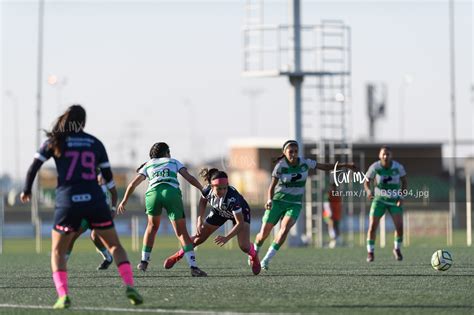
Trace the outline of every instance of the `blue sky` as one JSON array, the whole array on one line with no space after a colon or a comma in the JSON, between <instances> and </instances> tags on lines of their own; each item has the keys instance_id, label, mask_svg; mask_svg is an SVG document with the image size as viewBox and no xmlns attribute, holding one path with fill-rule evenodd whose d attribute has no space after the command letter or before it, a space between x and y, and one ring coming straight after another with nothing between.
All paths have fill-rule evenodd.
<instances>
[{"instance_id":1,"label":"blue sky","mask_svg":"<svg viewBox=\"0 0 474 315\"><path fill-rule=\"evenodd\" d=\"M286 138L288 134L288 97L289 85L286 78L242 78L242 39L241 30L244 14L243 1L46 1L44 51L44 106L43 127L48 129L60 110L74 102L85 106L89 114L86 129L104 141L113 165L139 164L146 159L149 148L154 141L168 141L173 155L180 160L197 162L226 155L228 141L235 138L256 137ZM304 24L318 24L323 19L341 19L352 28L352 140L368 138L364 85L370 81L382 81L388 85L388 105L386 117L379 123L377 138L381 141L400 141L400 90L405 89L404 141L444 141L449 139L449 76L448 1L330 1L302 1L302 20ZM36 82L37 2L33 1L1 1L1 102L0 173L15 171L13 103L18 100L20 119L20 173L25 173L34 151L34 121ZM470 91L473 80L473 42L472 23L473 7L470 1L456 1L456 50L457 134L460 139L473 139L473 108ZM266 22L287 24L287 1L271 1L266 4ZM263 93L256 101L256 108L252 108L250 100L242 91L250 88L262 89ZM50 86L45 82L52 73L59 78L60 85ZM473 149L464 147L459 150L460 155L474 154ZM406 74L412 76L413 82L403 87ZM130 152L134 147L137 152L136 162L131 160ZM305 137L314 137L312 129L304 129Z\"/></svg>"}]
</instances>

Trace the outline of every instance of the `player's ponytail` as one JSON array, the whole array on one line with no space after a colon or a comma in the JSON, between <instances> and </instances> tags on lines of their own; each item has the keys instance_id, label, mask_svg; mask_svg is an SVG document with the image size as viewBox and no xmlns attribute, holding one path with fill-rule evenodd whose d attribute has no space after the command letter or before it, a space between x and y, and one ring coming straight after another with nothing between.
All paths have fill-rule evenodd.
<instances>
[{"instance_id":1,"label":"player's ponytail","mask_svg":"<svg viewBox=\"0 0 474 315\"><path fill-rule=\"evenodd\" d=\"M199 173L199 175L203 180L209 184L210 184L211 180L211 178L214 174L219 172L220 171L216 168L212 168L210 169L206 168L202 168Z\"/></svg>"},{"instance_id":2,"label":"player's ponytail","mask_svg":"<svg viewBox=\"0 0 474 315\"><path fill-rule=\"evenodd\" d=\"M61 156L65 140L67 136L71 134L80 132L84 129L86 120L86 113L83 107L79 105L72 105L60 116L56 120L51 131L46 133L46 135L50 141L49 148L53 150L54 156L58 158Z\"/></svg>"},{"instance_id":3,"label":"player's ponytail","mask_svg":"<svg viewBox=\"0 0 474 315\"><path fill-rule=\"evenodd\" d=\"M146 163L141 164L136 170L137 174L140 170L147 162L144 162Z\"/></svg>"},{"instance_id":4,"label":"player's ponytail","mask_svg":"<svg viewBox=\"0 0 474 315\"><path fill-rule=\"evenodd\" d=\"M272 159L272 163L276 164L278 162L286 156L283 154L282 154L276 158Z\"/></svg>"}]
</instances>

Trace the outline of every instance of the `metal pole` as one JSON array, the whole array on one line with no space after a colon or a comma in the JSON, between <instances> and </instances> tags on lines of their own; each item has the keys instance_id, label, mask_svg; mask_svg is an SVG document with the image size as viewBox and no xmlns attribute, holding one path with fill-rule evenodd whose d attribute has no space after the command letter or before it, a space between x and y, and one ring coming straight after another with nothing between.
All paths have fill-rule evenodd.
<instances>
[{"instance_id":1,"label":"metal pole","mask_svg":"<svg viewBox=\"0 0 474 315\"><path fill-rule=\"evenodd\" d=\"M313 245L313 212L312 191L312 186L313 182L312 180L312 176L308 176L308 179L305 186L305 212L306 234L306 239L309 245Z\"/></svg>"},{"instance_id":2,"label":"metal pole","mask_svg":"<svg viewBox=\"0 0 474 315\"><path fill-rule=\"evenodd\" d=\"M410 213L408 210L406 213L406 222L404 230L406 237L406 246L410 246L411 237L410 230L411 232L410 223Z\"/></svg>"},{"instance_id":3,"label":"metal pole","mask_svg":"<svg viewBox=\"0 0 474 315\"><path fill-rule=\"evenodd\" d=\"M386 230L385 217L386 217L385 215L381 217L380 222L380 246L381 248L385 248L386 244Z\"/></svg>"},{"instance_id":4,"label":"metal pole","mask_svg":"<svg viewBox=\"0 0 474 315\"><path fill-rule=\"evenodd\" d=\"M292 86L290 90L290 96L289 100L290 104L290 137L297 141L300 147L300 155L304 155L304 145L302 139L302 132L301 107L302 103L301 90L303 80L303 76L301 73L301 35L300 6L300 0L290 0L289 3L290 8L289 13L290 11L289 17L290 23L293 27L291 35L289 39L289 47L293 47L293 50L290 50L292 59L292 70L289 77L290 82Z\"/></svg>"},{"instance_id":5,"label":"metal pole","mask_svg":"<svg viewBox=\"0 0 474 315\"><path fill-rule=\"evenodd\" d=\"M140 250L139 239L139 217L135 215L134 214L131 218L131 226L132 250L133 252L137 252Z\"/></svg>"},{"instance_id":6,"label":"metal pole","mask_svg":"<svg viewBox=\"0 0 474 315\"><path fill-rule=\"evenodd\" d=\"M448 237L448 245L452 245L452 241L453 223L456 212L455 187L456 172L455 168L456 148L456 121L455 76L455 47L454 14L454 0L449 0L449 31L450 53L450 90L451 112L451 158L449 165L450 184L449 201L450 230L450 234Z\"/></svg>"},{"instance_id":7,"label":"metal pole","mask_svg":"<svg viewBox=\"0 0 474 315\"><path fill-rule=\"evenodd\" d=\"M375 120L376 116L375 112L374 95L374 85L372 84L367 84L366 89L366 97L367 107L369 119L369 139L372 143L375 139Z\"/></svg>"},{"instance_id":8,"label":"metal pole","mask_svg":"<svg viewBox=\"0 0 474 315\"><path fill-rule=\"evenodd\" d=\"M42 237L41 226L42 222L40 217L38 215L38 217L35 222L35 235L36 253L41 253L42 249Z\"/></svg>"},{"instance_id":9,"label":"metal pole","mask_svg":"<svg viewBox=\"0 0 474 315\"><path fill-rule=\"evenodd\" d=\"M472 212L471 191L471 165L466 162L465 170L466 182L466 229L467 245L469 248L472 244Z\"/></svg>"},{"instance_id":10,"label":"metal pole","mask_svg":"<svg viewBox=\"0 0 474 315\"><path fill-rule=\"evenodd\" d=\"M301 39L300 4L300 0L289 0L289 24L293 26L292 32L289 41L289 47L293 47L292 52L290 49L292 60L292 68L290 71L289 79L292 86L289 97L290 137L298 142L300 148L299 153L300 157L304 155L304 145L302 137L302 112L301 108L302 102L302 88L303 76L301 73ZM289 243L288 241L289 246L300 246L304 244L302 240L304 224L302 220L298 220L293 228L290 232Z\"/></svg>"},{"instance_id":11,"label":"metal pole","mask_svg":"<svg viewBox=\"0 0 474 315\"><path fill-rule=\"evenodd\" d=\"M3 252L3 244L4 236L3 238L4 230L4 195L0 193L0 254L4 253Z\"/></svg>"},{"instance_id":12,"label":"metal pole","mask_svg":"<svg viewBox=\"0 0 474 315\"><path fill-rule=\"evenodd\" d=\"M37 92L36 99L37 103L36 110L36 133L35 150L39 148L41 144L41 138L40 134L41 126L42 89L43 65L43 36L44 4L44 0L39 0L38 15L38 30L37 63ZM31 211L32 223L37 230L38 226L37 221L39 218L39 197L38 195L40 190L39 179L36 179L33 188L33 193ZM38 235L38 231L36 231L35 235ZM42 248L38 247L37 246L37 250Z\"/></svg>"},{"instance_id":13,"label":"metal pole","mask_svg":"<svg viewBox=\"0 0 474 315\"><path fill-rule=\"evenodd\" d=\"M359 245L363 247L366 243L365 232L365 225L366 203L366 199L365 192L364 194L360 200L360 205L359 226ZM360 159L359 165L360 169L364 171L365 169L365 154L366 153L363 152L359 153L359 161Z\"/></svg>"}]
</instances>

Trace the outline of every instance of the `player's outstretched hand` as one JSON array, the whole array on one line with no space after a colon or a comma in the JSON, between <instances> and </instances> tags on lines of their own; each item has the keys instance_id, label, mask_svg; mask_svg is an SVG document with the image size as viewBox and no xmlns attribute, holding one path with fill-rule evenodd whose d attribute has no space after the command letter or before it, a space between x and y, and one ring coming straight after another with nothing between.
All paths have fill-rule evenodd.
<instances>
[{"instance_id":1,"label":"player's outstretched hand","mask_svg":"<svg viewBox=\"0 0 474 315\"><path fill-rule=\"evenodd\" d=\"M26 203L30 201L31 197L31 194L27 194L23 192L20 195L20 199L22 203Z\"/></svg>"},{"instance_id":2,"label":"player's outstretched hand","mask_svg":"<svg viewBox=\"0 0 474 315\"><path fill-rule=\"evenodd\" d=\"M214 240L214 242L218 245L222 247L224 245L228 242L228 241L227 237L219 235L220 236L217 236Z\"/></svg>"},{"instance_id":3,"label":"player's outstretched hand","mask_svg":"<svg viewBox=\"0 0 474 315\"><path fill-rule=\"evenodd\" d=\"M125 204L122 202L121 202L118 207L117 209L117 213L120 214L121 214L125 213L126 209L125 208Z\"/></svg>"}]
</instances>

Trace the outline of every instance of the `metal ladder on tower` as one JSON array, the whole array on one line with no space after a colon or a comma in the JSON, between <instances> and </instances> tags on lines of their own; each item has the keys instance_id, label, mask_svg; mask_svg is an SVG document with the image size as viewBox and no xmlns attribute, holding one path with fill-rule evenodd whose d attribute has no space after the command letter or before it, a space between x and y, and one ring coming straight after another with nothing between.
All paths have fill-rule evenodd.
<instances>
[{"instance_id":1,"label":"metal ladder on tower","mask_svg":"<svg viewBox=\"0 0 474 315\"><path fill-rule=\"evenodd\" d=\"M245 7L245 14L244 21L245 29L243 41L244 46L243 53L244 70L246 71L253 70L262 71L264 67L264 31L263 27L264 19L263 0L246 0Z\"/></svg>"},{"instance_id":2,"label":"metal ladder on tower","mask_svg":"<svg viewBox=\"0 0 474 315\"><path fill-rule=\"evenodd\" d=\"M319 163L327 163L344 162L352 160L352 146L348 137L350 109L348 105L350 100L350 30L342 21L328 20L323 20L321 25L319 25L317 51L316 53L319 57L317 66L324 75L317 76L305 86L304 95L316 95L316 102L309 104L317 114L314 120L319 127L315 149L311 150L311 154L315 154ZM306 229L308 238L313 239L316 234L316 241L312 243L318 247L323 247L323 221L322 217L324 197L327 192L326 184L329 180L328 173L318 170L311 178L307 187L307 213L311 213L311 217L307 217ZM353 214L353 204L349 202L348 214ZM348 241L353 242L353 233Z\"/></svg>"}]
</instances>

